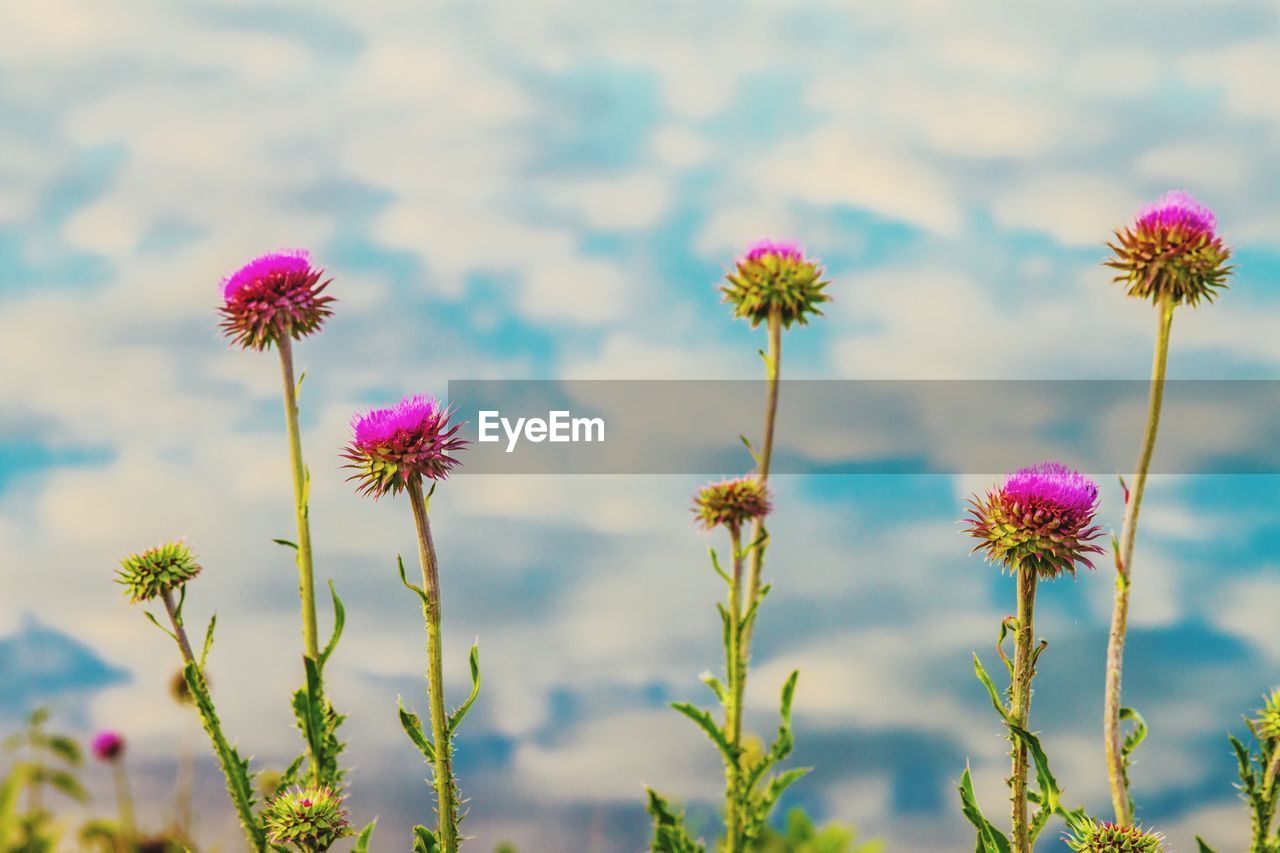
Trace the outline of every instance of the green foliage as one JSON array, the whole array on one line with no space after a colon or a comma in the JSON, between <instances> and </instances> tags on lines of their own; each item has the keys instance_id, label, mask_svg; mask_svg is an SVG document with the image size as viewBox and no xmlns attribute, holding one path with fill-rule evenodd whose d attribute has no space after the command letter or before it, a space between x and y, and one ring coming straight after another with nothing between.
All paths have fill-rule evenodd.
<instances>
[{"instance_id":1,"label":"green foliage","mask_svg":"<svg viewBox=\"0 0 1280 853\"><path fill-rule=\"evenodd\" d=\"M1129 802L1129 811L1131 815L1136 814L1136 805L1130 793L1130 786L1128 772L1132 762L1132 754L1145 739L1148 733L1148 728L1144 718L1132 707L1121 707L1119 714L1120 723L1131 722L1133 727L1123 740L1121 747L1121 776L1123 787Z\"/></svg>"},{"instance_id":2,"label":"green foliage","mask_svg":"<svg viewBox=\"0 0 1280 853\"><path fill-rule=\"evenodd\" d=\"M820 828L816 827L811 818L801 808L793 808L788 813L784 832L766 827L751 849L755 853L883 853L884 843L877 840L858 842L857 832L853 827L832 823Z\"/></svg>"},{"instance_id":3,"label":"green foliage","mask_svg":"<svg viewBox=\"0 0 1280 853\"><path fill-rule=\"evenodd\" d=\"M1035 771L1036 787L1028 793L1028 801L1037 807L1031 817L1029 835L1033 845L1053 816L1062 817L1070 826L1086 819L1082 809L1069 810L1062 804L1062 792L1050 768L1049 761L1037 736L1014 723L1013 710L983 666L979 657L974 654L974 675L987 693L994 709L1009 732L1010 740L1025 745ZM1010 838L985 817L976 800L970 770L967 766L962 775L959 789L962 812L976 830L976 853L1009 853L1013 846ZM1010 633L1008 620L1002 623L996 645L999 656L1011 673L1012 664L1004 650L1004 643ZM1033 664L1045 647L1043 641L1032 656ZM1145 724L1141 735L1133 736L1135 747L1145 734Z\"/></svg>"},{"instance_id":4,"label":"green foliage","mask_svg":"<svg viewBox=\"0 0 1280 853\"><path fill-rule=\"evenodd\" d=\"M702 841L694 839L687 828L684 811L676 812L664 798L651 789L646 788L648 799L646 810L653 817L654 827L651 849L652 853L705 853L706 848Z\"/></svg>"},{"instance_id":5,"label":"green foliage","mask_svg":"<svg viewBox=\"0 0 1280 853\"><path fill-rule=\"evenodd\" d=\"M38 708L29 715L22 730L6 738L0 746L1 751L16 756L10 771L0 783L0 852L9 853L40 853L53 850L58 846L60 827L55 823L53 814L46 806L46 793L56 793L67 799L82 803L90 799L77 775L84 759L78 743L68 736L47 731L46 727L50 714L47 708ZM21 803L25 799L27 808L21 811Z\"/></svg>"},{"instance_id":6,"label":"green foliage","mask_svg":"<svg viewBox=\"0 0 1280 853\"><path fill-rule=\"evenodd\" d=\"M1245 720L1257 746L1252 752L1236 735L1227 735L1237 761L1239 782L1236 786L1249 810L1251 819L1251 838L1249 853L1280 853L1280 830L1273 831L1280 792L1280 782L1276 779L1280 771L1280 739L1269 725L1268 713L1274 709L1270 699L1257 720ZM1197 841L1202 852L1212 850L1204 840L1197 836Z\"/></svg>"}]
</instances>

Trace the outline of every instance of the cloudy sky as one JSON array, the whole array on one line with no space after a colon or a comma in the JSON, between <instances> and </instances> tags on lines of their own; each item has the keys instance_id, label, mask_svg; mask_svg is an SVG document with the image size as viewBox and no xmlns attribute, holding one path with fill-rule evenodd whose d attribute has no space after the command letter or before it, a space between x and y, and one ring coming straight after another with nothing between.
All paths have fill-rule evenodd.
<instances>
[{"instance_id":1,"label":"cloudy sky","mask_svg":"<svg viewBox=\"0 0 1280 853\"><path fill-rule=\"evenodd\" d=\"M212 675L226 726L262 766L282 765L297 749L284 688L299 680L295 576L290 557L269 541L293 530L275 358L231 350L215 331L219 278L249 256L279 246L308 246L332 275L338 310L323 334L298 345L319 574L334 578L349 607L348 633L330 668L336 704L348 714L356 817L382 816L376 847L394 850L432 807L424 769L394 719L395 694L424 707L421 614L394 576L394 554L414 549L403 501L364 502L343 481L337 454L352 410L465 378L757 378L762 338L719 305L715 282L747 241L764 235L795 236L827 263L835 301L824 320L787 336L787 376L814 378L1142 378L1148 373L1154 312L1122 295L1099 265L1110 230L1168 187L1186 187L1216 209L1239 271L1220 304L1177 313L1170 372L1181 378L1276 378L1280 364L1280 212L1275 191L1280 143L1280 12L1271 0L1032 4L940 0L735 2L131 3L6 3L0 22L0 729L38 701L51 703L69 729L125 729L147 819L161 822L180 744L197 739L187 715L164 698L176 653L111 584L116 558L167 537L188 535L207 568L188 600L192 618L219 612ZM685 507L697 477L490 476L452 479L432 503L443 569L449 692L462 698L468 644L479 638L486 687L459 740L459 770L477 850L511 838L525 851L636 850L645 842L642 781L687 801L705 821L722 782L711 747L667 702L706 696L695 676L718 661L717 583ZM769 573L777 583L759 626L749 725L769 733L777 687L798 666L797 760L817 766L790 800L908 850L958 850L970 844L952 789L968 758L989 813L1002 813L1005 742L969 664L1013 604L1010 583L969 556L954 523L975 477L779 477ZM1141 813L1186 850L1200 831L1232 850L1247 832L1224 736L1280 676L1277 477L1157 477L1140 536L1126 697L1154 727L1132 774ZM1069 799L1105 809L1099 706L1111 578L1087 574L1044 591L1038 628L1047 636L1034 713ZM205 764L200 826L230 850L236 838L212 764ZM1108 471L1102 520L1119 526L1119 494Z\"/></svg>"}]
</instances>

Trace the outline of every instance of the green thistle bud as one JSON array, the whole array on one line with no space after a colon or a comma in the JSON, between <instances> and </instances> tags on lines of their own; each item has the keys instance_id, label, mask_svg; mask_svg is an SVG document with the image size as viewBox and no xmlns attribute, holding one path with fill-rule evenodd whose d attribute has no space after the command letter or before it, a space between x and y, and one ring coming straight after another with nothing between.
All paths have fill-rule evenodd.
<instances>
[{"instance_id":1,"label":"green thistle bud","mask_svg":"<svg viewBox=\"0 0 1280 853\"><path fill-rule=\"evenodd\" d=\"M1254 722L1254 728L1259 738L1263 740L1280 740L1280 688L1276 688L1266 699L1264 707L1258 711L1258 717Z\"/></svg>"},{"instance_id":2,"label":"green thistle bud","mask_svg":"<svg viewBox=\"0 0 1280 853\"><path fill-rule=\"evenodd\" d=\"M305 853L324 853L338 840L351 834L347 813L342 807L341 797L327 787L310 787L282 793L269 804L263 817L269 840L274 844L292 845Z\"/></svg>"},{"instance_id":3,"label":"green thistle bud","mask_svg":"<svg viewBox=\"0 0 1280 853\"><path fill-rule=\"evenodd\" d=\"M201 569L190 549L184 541L180 540L159 545L141 553L125 557L117 574L116 582L125 587L126 595L132 603L150 601L180 587L200 573Z\"/></svg>"},{"instance_id":4,"label":"green thistle bud","mask_svg":"<svg viewBox=\"0 0 1280 853\"><path fill-rule=\"evenodd\" d=\"M1079 853L1164 853L1166 849L1163 835L1134 826L1121 826L1108 822L1090 821L1075 828L1073 835L1064 839L1070 849Z\"/></svg>"},{"instance_id":5,"label":"green thistle bud","mask_svg":"<svg viewBox=\"0 0 1280 853\"><path fill-rule=\"evenodd\" d=\"M821 315L820 304L831 300L823 291L829 282L822 280L824 270L816 263L805 258L799 246L790 242L763 240L752 246L726 277L728 284L720 288L725 300L734 306L734 317L746 317L754 328L776 314L785 329L795 323L806 325L810 314Z\"/></svg>"}]
</instances>

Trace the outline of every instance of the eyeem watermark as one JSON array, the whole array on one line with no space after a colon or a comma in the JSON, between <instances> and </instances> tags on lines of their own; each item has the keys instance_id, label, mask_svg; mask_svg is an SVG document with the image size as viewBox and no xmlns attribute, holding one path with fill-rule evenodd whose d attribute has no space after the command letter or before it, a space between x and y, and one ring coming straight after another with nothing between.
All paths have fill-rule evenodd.
<instances>
[{"instance_id":1,"label":"eyeem watermark","mask_svg":"<svg viewBox=\"0 0 1280 853\"><path fill-rule=\"evenodd\" d=\"M549 411L547 418L516 418L514 424L495 410L478 411L479 428L478 441L488 443L498 442L502 440L499 429L506 435L506 453L512 453L521 439L536 443L546 441L561 443L603 442L605 438L605 422L603 418L573 417L571 412L564 410Z\"/></svg>"}]
</instances>

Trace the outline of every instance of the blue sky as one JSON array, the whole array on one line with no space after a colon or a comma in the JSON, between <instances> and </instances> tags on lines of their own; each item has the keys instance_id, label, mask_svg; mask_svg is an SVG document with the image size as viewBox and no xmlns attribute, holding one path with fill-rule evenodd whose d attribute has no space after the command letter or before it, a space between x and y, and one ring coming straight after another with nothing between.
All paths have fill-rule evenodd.
<instances>
[{"instance_id":1,"label":"blue sky","mask_svg":"<svg viewBox=\"0 0 1280 853\"><path fill-rule=\"evenodd\" d=\"M216 333L217 279L247 257L279 245L307 245L332 274L339 309L323 334L298 346L320 573L334 577L352 612L348 635L332 667L338 704L349 713L358 816L380 813L385 844L430 809L424 772L391 716L397 691L422 703L420 618L393 576L394 553L413 551L407 508L357 500L336 468L352 410L462 378L756 378L761 334L729 319L714 285L737 251L759 235L796 236L827 263L835 301L824 320L787 336L786 375L823 378L1143 378L1149 369L1153 313L1107 283L1103 242L1146 199L1183 186L1215 208L1240 270L1220 304L1177 314L1170 372L1179 377L1276 378L1280 213L1274 194L1280 134L1278 10L1265 1L1038 4L899 2L513 3L107 4L61 0L0 11L0 671L23 673L19 696L46 696L76 725L125 727L133 739L143 790L163 791L190 720L163 701L173 652L110 583L116 557L173 535L188 535L208 567L191 596L192 612L220 614L213 669L229 729L267 765L294 752L283 686L297 681L293 566L269 541L290 531L291 513L274 359L230 350ZM641 780L706 806L720 787L713 754L665 702L698 695L697 673L717 661L716 583L685 509L693 478L456 478L434 502L444 573L450 690L465 689L467 644L480 638L487 685L459 750L477 848L510 837L524 850L635 849L642 839ZM796 800L911 850L956 850L965 832L950 790L968 756L989 810L999 810L1004 745L967 658L988 649L1012 594L1007 582L969 557L953 521L981 478L780 478L770 571L777 582L759 629L752 725L767 733L777 685L798 665L798 756L819 766ZM1222 734L1279 678L1276 478L1168 478L1153 481L1140 538L1128 689L1155 729L1133 773L1139 801L1181 849L1205 831L1228 850L1246 831ZM1110 578L1086 575L1046 591L1039 626L1049 639L1034 712L1070 796L1103 807L1099 696ZM46 641L73 653L93 677L76 686L33 658ZM1105 483L1103 520L1119 524L1117 488ZM226 831L216 783L205 824Z\"/></svg>"}]
</instances>

